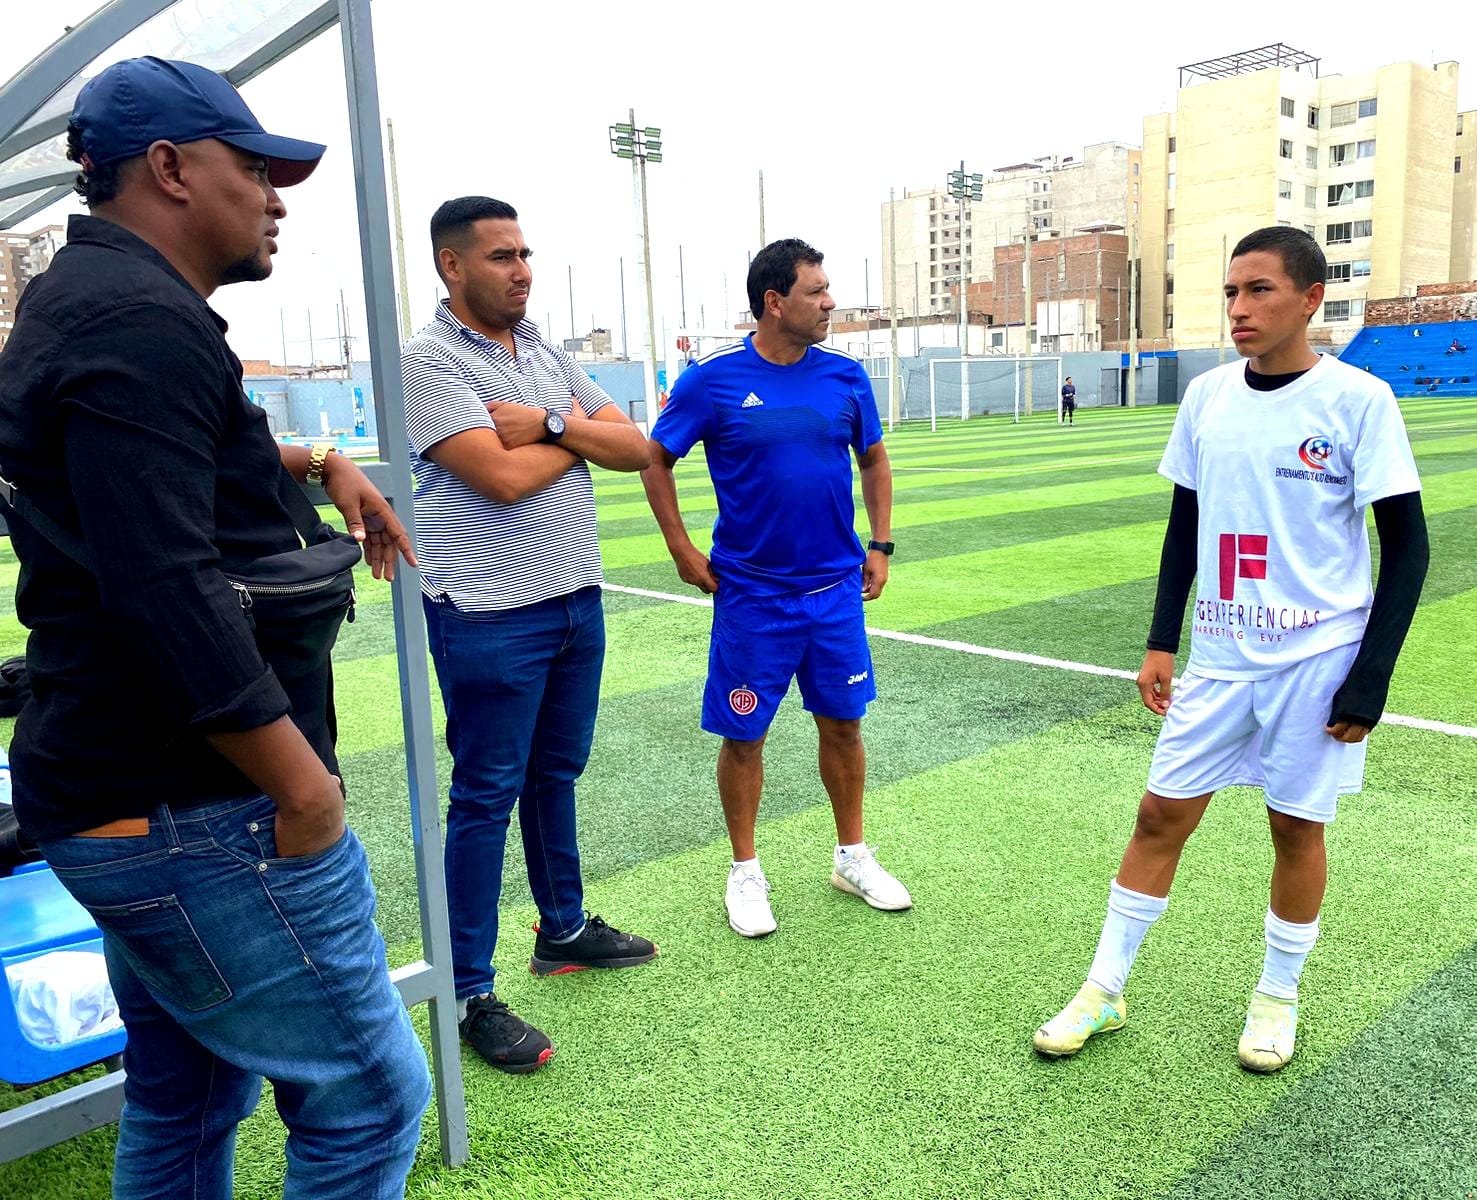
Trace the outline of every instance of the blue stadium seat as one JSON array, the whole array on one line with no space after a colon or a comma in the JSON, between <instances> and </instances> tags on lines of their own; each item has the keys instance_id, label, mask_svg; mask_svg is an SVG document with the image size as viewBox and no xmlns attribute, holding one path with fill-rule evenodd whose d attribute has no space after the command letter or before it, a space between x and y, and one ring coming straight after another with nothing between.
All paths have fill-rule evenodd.
<instances>
[{"instance_id":1,"label":"blue stadium seat","mask_svg":"<svg viewBox=\"0 0 1477 1200\"><path fill-rule=\"evenodd\" d=\"M1341 361L1379 376L1389 384L1397 397L1436 395L1471 397L1477 394L1477 321L1364 327L1340 354ZM1460 352L1449 351L1454 341L1467 349Z\"/></svg>"},{"instance_id":2,"label":"blue stadium seat","mask_svg":"<svg viewBox=\"0 0 1477 1200\"><path fill-rule=\"evenodd\" d=\"M101 936L89 915L66 891L50 869L38 869L0 879L0 973L6 967L57 949L102 953ZM0 1080L19 1086L29 1086L122 1053L127 1034L121 1029L58 1046L41 1046L22 1034L8 983L0 977Z\"/></svg>"}]
</instances>

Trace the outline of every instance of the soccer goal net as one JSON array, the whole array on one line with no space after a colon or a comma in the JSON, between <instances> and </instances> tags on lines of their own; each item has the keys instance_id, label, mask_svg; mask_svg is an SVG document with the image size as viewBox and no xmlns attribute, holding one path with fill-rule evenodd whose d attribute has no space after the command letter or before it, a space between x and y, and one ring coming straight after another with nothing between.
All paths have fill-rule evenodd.
<instances>
[{"instance_id":1,"label":"soccer goal net","mask_svg":"<svg viewBox=\"0 0 1477 1200\"><path fill-rule=\"evenodd\" d=\"M929 418L934 424L941 419L965 419L992 414L1010 414L1015 421L1030 413L1055 412L1060 419L1060 391L1063 381L1063 359L1058 356L973 356L964 358L935 358L928 363Z\"/></svg>"}]
</instances>

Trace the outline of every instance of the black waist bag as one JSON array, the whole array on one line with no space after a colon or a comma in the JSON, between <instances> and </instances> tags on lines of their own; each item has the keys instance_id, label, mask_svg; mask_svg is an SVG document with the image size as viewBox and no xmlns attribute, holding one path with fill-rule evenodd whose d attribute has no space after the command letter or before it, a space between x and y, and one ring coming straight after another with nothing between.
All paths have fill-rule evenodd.
<instances>
[{"instance_id":1,"label":"black waist bag","mask_svg":"<svg viewBox=\"0 0 1477 1200\"><path fill-rule=\"evenodd\" d=\"M331 652L343 620L353 620L354 596L353 570L362 557L360 545L351 535L339 533L322 520L285 468L278 479L278 493L305 545L300 548L261 558L242 568L221 572L239 596L262 658L272 670L291 703L296 722L322 759L333 768L336 721L332 701ZM0 497L5 507L85 569L91 570L83 543L37 508L13 486L0 480Z\"/></svg>"},{"instance_id":2,"label":"black waist bag","mask_svg":"<svg viewBox=\"0 0 1477 1200\"><path fill-rule=\"evenodd\" d=\"M221 572L237 593L263 659L272 669L316 752L335 770L336 719L332 692L331 653L342 623L354 619L355 596L353 570L363 557L360 545L351 535L339 533L322 520L285 469L279 480L279 494L305 543L302 548L257 559L245 568ZM325 714L326 743L321 745L311 731L319 726L312 714Z\"/></svg>"}]
</instances>

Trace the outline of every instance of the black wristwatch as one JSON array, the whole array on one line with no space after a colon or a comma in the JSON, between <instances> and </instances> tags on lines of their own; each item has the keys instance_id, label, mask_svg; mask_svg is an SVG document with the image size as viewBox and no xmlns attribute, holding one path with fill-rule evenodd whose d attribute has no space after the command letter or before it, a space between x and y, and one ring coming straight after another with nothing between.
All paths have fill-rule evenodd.
<instances>
[{"instance_id":1,"label":"black wristwatch","mask_svg":"<svg viewBox=\"0 0 1477 1200\"><path fill-rule=\"evenodd\" d=\"M548 411L544 419L544 426L545 432L543 442L558 442L565 432L566 428L566 422L562 415L556 412Z\"/></svg>"},{"instance_id":2,"label":"black wristwatch","mask_svg":"<svg viewBox=\"0 0 1477 1200\"><path fill-rule=\"evenodd\" d=\"M870 540L867 544L868 551L879 551L888 556L893 556L895 549L895 543L891 541L884 542L875 540Z\"/></svg>"}]
</instances>

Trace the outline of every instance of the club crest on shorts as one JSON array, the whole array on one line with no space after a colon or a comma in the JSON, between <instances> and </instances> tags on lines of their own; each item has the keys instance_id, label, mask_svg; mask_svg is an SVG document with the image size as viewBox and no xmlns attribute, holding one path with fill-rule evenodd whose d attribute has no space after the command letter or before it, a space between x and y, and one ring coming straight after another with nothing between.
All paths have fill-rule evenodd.
<instances>
[{"instance_id":1,"label":"club crest on shorts","mask_svg":"<svg viewBox=\"0 0 1477 1200\"><path fill-rule=\"evenodd\" d=\"M731 690L728 699L731 708L738 716L749 716L757 709L758 699L756 693L744 686Z\"/></svg>"}]
</instances>

